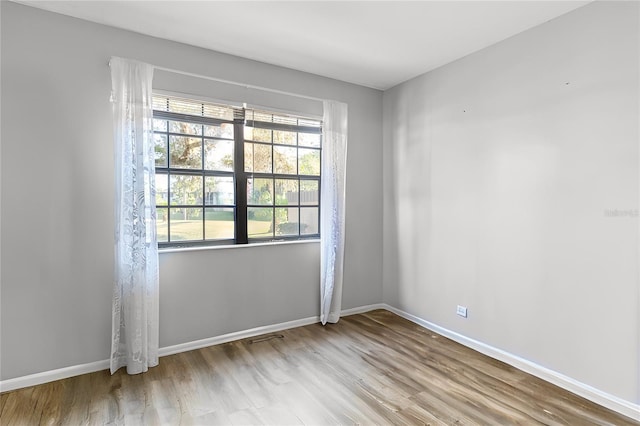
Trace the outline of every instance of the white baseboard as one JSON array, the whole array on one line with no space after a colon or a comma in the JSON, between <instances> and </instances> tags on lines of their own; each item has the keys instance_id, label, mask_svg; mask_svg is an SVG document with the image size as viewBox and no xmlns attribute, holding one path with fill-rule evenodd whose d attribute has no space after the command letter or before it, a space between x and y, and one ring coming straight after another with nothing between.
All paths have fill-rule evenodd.
<instances>
[{"instance_id":1,"label":"white baseboard","mask_svg":"<svg viewBox=\"0 0 640 426\"><path fill-rule=\"evenodd\" d=\"M179 353L246 338L316 323L320 321L319 316L315 316L306 318L235 332L209 338L161 348L159 350L160 357ZM54 381L103 370L110 368L110 360L102 360L90 363L83 364L52 370L0 381L0 392L5 392L46 383Z\"/></svg>"},{"instance_id":2,"label":"white baseboard","mask_svg":"<svg viewBox=\"0 0 640 426\"><path fill-rule=\"evenodd\" d=\"M246 338L303 326L320 322L320 316L315 316L292 321L254 328L195 341L166 347L159 349L159 356L165 356L216 345ZM374 304L343 310L341 312L341 316L345 316L350 315L367 312L377 309L386 309L386 305L382 304Z\"/></svg>"},{"instance_id":3,"label":"white baseboard","mask_svg":"<svg viewBox=\"0 0 640 426\"><path fill-rule=\"evenodd\" d=\"M246 338L316 323L320 321L319 315L305 318L231 333L181 344L164 347L159 349L159 356L161 357ZM110 365L109 359L52 370L0 381L0 392L5 392L76 376L108 369ZM376 309L386 309L384 304L375 304L343 310L340 315L345 316L366 312Z\"/></svg>"},{"instance_id":4,"label":"white baseboard","mask_svg":"<svg viewBox=\"0 0 640 426\"><path fill-rule=\"evenodd\" d=\"M37 385L89 373L109 369L110 365L109 359L83 364L42 372L0 381L0 392L5 392L18 389Z\"/></svg>"},{"instance_id":5,"label":"white baseboard","mask_svg":"<svg viewBox=\"0 0 640 426\"><path fill-rule=\"evenodd\" d=\"M263 326L204 339L166 347L159 349L159 356L165 356L202 348L260 335L308 325L320 322L320 316L316 316L265 326Z\"/></svg>"},{"instance_id":6,"label":"white baseboard","mask_svg":"<svg viewBox=\"0 0 640 426\"><path fill-rule=\"evenodd\" d=\"M344 316L367 312L378 309L385 309L419 325L488 356L506 363L594 402L631 418L640 420L640 405L622 399L597 389L554 371L502 350L444 328L418 317L386 304L374 304L343 310L340 315ZM196 341L160 348L159 353L161 357L246 338L312 324L320 322L319 316L305 318L226 334ZM98 371L109 369L109 359L90 363L73 366L0 381L0 393Z\"/></svg>"},{"instance_id":7,"label":"white baseboard","mask_svg":"<svg viewBox=\"0 0 640 426\"><path fill-rule=\"evenodd\" d=\"M341 311L341 316L345 316L358 314L368 312L373 310L382 309L389 310L388 305L381 303L377 303L379 304L374 304L368 305L347 309Z\"/></svg>"},{"instance_id":8,"label":"white baseboard","mask_svg":"<svg viewBox=\"0 0 640 426\"><path fill-rule=\"evenodd\" d=\"M444 328L418 317L391 306L383 304L383 308L432 331L488 356L506 363L523 371L562 388L633 419L640 420L640 405L625 400L597 389L564 375L510 353Z\"/></svg>"}]
</instances>

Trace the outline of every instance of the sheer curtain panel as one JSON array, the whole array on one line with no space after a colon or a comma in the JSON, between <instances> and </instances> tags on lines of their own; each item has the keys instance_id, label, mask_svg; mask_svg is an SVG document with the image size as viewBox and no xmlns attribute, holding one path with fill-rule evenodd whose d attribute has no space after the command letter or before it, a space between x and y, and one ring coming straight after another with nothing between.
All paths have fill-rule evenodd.
<instances>
[{"instance_id":1,"label":"sheer curtain panel","mask_svg":"<svg viewBox=\"0 0 640 426\"><path fill-rule=\"evenodd\" d=\"M152 88L153 66L144 63L113 57L110 62L112 81L112 93L115 154L115 272L112 314L112 343L110 363L111 374L125 365L129 374L141 373L158 364L158 296L159 285L155 198L155 163L152 106Z\"/></svg>"},{"instance_id":2,"label":"sheer curtain panel","mask_svg":"<svg viewBox=\"0 0 640 426\"><path fill-rule=\"evenodd\" d=\"M323 126L321 206L321 321L324 326L327 322L335 323L340 319L342 292L345 233L345 198L347 143L347 105L336 101L324 101Z\"/></svg>"}]
</instances>

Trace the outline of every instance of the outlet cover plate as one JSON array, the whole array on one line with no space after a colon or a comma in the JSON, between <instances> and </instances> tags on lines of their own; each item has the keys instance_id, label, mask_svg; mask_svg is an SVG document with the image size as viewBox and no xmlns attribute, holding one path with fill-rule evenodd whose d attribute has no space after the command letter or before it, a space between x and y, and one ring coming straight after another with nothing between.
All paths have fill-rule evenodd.
<instances>
[{"instance_id":1,"label":"outlet cover plate","mask_svg":"<svg viewBox=\"0 0 640 426\"><path fill-rule=\"evenodd\" d=\"M457 307L456 314L462 317L467 318L467 307L462 306L458 305Z\"/></svg>"}]
</instances>

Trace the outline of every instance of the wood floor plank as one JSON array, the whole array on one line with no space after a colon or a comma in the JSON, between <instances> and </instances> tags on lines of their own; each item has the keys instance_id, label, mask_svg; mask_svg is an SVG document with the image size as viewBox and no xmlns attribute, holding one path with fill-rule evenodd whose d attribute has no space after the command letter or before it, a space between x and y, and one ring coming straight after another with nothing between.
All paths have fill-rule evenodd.
<instances>
[{"instance_id":1,"label":"wood floor plank","mask_svg":"<svg viewBox=\"0 0 640 426\"><path fill-rule=\"evenodd\" d=\"M407 424L414 425L441 426L447 424L428 411L424 408L414 404L400 411L399 415Z\"/></svg>"},{"instance_id":2,"label":"wood floor plank","mask_svg":"<svg viewBox=\"0 0 640 426\"><path fill-rule=\"evenodd\" d=\"M246 425L250 424L297 425L375 424L386 425L512 425L640 425L638 421L622 416L494 359L487 357L384 310L341 318L339 323L326 326L316 324L165 357L160 360L160 365L144 374L129 376L122 369L113 375L103 371L0 394L0 421L1 425L138 425L142 424L197 425Z\"/></svg>"}]
</instances>

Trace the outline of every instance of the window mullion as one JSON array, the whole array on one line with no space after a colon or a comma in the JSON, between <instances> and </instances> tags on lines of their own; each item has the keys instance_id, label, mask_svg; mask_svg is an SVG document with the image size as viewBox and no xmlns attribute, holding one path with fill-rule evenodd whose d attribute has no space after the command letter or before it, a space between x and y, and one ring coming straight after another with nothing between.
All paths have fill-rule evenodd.
<instances>
[{"instance_id":1,"label":"window mullion","mask_svg":"<svg viewBox=\"0 0 640 426\"><path fill-rule=\"evenodd\" d=\"M247 216L247 176L244 165L244 125L240 122L234 122L234 161L236 206L235 215L236 244L248 244Z\"/></svg>"},{"instance_id":2,"label":"window mullion","mask_svg":"<svg viewBox=\"0 0 640 426\"><path fill-rule=\"evenodd\" d=\"M205 155L205 146L204 129L204 125L200 124L201 142L201 163L202 171L201 169L202 183L201 191L202 195L202 203L201 207L202 217L202 234L203 240L207 240L206 229L206 207L207 203L206 198L206 188L205 165L206 160ZM202 107L202 113L204 116L204 104Z\"/></svg>"}]
</instances>

